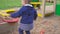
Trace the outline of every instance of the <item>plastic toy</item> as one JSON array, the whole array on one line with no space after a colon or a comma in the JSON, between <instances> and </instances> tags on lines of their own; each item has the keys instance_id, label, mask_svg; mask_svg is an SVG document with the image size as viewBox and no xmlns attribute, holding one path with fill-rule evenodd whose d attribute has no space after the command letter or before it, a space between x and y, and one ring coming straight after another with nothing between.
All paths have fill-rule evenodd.
<instances>
[{"instance_id":1,"label":"plastic toy","mask_svg":"<svg viewBox=\"0 0 60 34\"><path fill-rule=\"evenodd\" d=\"M16 11L13 9L9 9L4 11L7 13L10 13L11 11L11 13Z\"/></svg>"},{"instance_id":2,"label":"plastic toy","mask_svg":"<svg viewBox=\"0 0 60 34\"><path fill-rule=\"evenodd\" d=\"M1 11L0 14L2 16L9 16L11 15Z\"/></svg>"},{"instance_id":3,"label":"plastic toy","mask_svg":"<svg viewBox=\"0 0 60 34\"><path fill-rule=\"evenodd\" d=\"M36 8L38 5L41 6L39 5L43 3L39 1L41 0L31 0L30 4L31 4Z\"/></svg>"},{"instance_id":4,"label":"plastic toy","mask_svg":"<svg viewBox=\"0 0 60 34\"><path fill-rule=\"evenodd\" d=\"M4 19L3 21L5 22L12 23L17 23L19 19L20 18L12 18L11 20L7 19L9 20Z\"/></svg>"}]
</instances>

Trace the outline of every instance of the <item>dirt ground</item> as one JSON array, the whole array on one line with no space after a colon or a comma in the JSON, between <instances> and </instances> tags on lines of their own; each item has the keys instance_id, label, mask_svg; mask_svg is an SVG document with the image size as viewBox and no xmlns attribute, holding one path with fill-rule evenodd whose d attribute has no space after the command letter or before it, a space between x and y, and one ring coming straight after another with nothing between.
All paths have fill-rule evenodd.
<instances>
[{"instance_id":1,"label":"dirt ground","mask_svg":"<svg viewBox=\"0 0 60 34\"><path fill-rule=\"evenodd\" d=\"M47 34L60 34L60 17L57 17L53 15L51 15L51 16L43 18L39 17L38 17L36 21L34 21L34 28L31 30L31 34L42 34L40 33ZM6 32L6 34L20 34L18 32L18 28L20 23L18 22L19 23L17 29L14 29L10 32ZM5 34L5 33L4 32L4 34Z\"/></svg>"},{"instance_id":2,"label":"dirt ground","mask_svg":"<svg viewBox=\"0 0 60 34\"><path fill-rule=\"evenodd\" d=\"M51 15L51 16L43 18L39 17L38 17L36 21L34 21L34 27L31 31L31 34L42 34L40 33L47 34L60 34L60 17L57 17L53 15ZM15 31L10 32L9 31L9 34L19 34L18 32L18 28L20 23L18 22L19 23L17 29L13 30ZM6 33L7 34L8 34L8 33L8 32Z\"/></svg>"},{"instance_id":3,"label":"dirt ground","mask_svg":"<svg viewBox=\"0 0 60 34\"><path fill-rule=\"evenodd\" d=\"M32 31L31 29L31 34L41 34L43 31L43 34L60 34L60 17L52 16L47 17L43 18L45 19L38 17L36 21L34 21L34 27ZM18 34L18 30L17 30L13 32L11 33L13 34Z\"/></svg>"}]
</instances>

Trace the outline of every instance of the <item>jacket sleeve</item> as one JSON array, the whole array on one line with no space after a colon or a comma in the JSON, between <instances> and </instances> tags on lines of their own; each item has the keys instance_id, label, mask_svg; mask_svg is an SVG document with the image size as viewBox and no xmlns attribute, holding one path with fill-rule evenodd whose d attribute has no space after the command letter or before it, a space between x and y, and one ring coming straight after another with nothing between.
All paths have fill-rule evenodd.
<instances>
[{"instance_id":1,"label":"jacket sleeve","mask_svg":"<svg viewBox=\"0 0 60 34\"><path fill-rule=\"evenodd\" d=\"M37 18L37 11L34 11L34 20L38 19Z\"/></svg>"},{"instance_id":2,"label":"jacket sleeve","mask_svg":"<svg viewBox=\"0 0 60 34\"><path fill-rule=\"evenodd\" d=\"M14 18L22 16L22 12L26 9L23 7L18 11L16 12L11 14L10 16Z\"/></svg>"}]
</instances>

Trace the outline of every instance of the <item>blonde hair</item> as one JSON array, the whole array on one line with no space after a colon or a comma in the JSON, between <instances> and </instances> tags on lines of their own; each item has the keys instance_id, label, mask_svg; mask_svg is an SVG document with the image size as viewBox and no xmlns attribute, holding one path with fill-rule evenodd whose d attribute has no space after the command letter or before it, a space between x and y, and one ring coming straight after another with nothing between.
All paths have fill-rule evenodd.
<instances>
[{"instance_id":1,"label":"blonde hair","mask_svg":"<svg viewBox=\"0 0 60 34\"><path fill-rule=\"evenodd\" d=\"M25 4L30 4L30 0L24 0Z\"/></svg>"},{"instance_id":2,"label":"blonde hair","mask_svg":"<svg viewBox=\"0 0 60 34\"><path fill-rule=\"evenodd\" d=\"M30 4L30 0L22 0L22 5L29 4Z\"/></svg>"}]
</instances>

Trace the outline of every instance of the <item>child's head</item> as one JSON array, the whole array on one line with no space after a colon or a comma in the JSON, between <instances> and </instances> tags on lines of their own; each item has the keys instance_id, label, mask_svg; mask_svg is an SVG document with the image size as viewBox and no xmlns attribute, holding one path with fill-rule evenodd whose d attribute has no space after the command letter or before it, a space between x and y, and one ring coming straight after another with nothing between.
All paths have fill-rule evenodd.
<instances>
[{"instance_id":1,"label":"child's head","mask_svg":"<svg viewBox=\"0 0 60 34\"><path fill-rule=\"evenodd\" d=\"M22 5L29 4L30 4L30 0L23 0L22 3Z\"/></svg>"}]
</instances>

